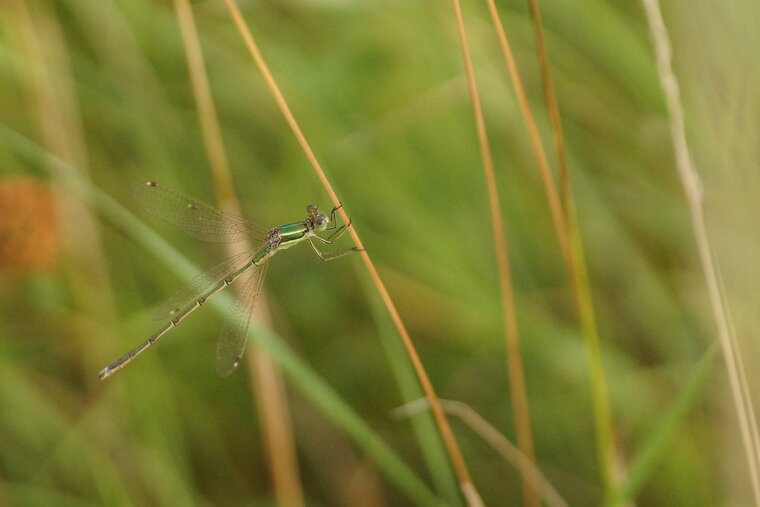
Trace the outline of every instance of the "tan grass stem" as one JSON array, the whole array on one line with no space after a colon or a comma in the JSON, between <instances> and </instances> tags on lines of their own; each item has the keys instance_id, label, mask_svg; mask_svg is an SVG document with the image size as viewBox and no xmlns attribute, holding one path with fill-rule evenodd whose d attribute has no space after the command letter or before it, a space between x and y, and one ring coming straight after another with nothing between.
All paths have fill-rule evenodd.
<instances>
[{"instance_id":1,"label":"tan grass stem","mask_svg":"<svg viewBox=\"0 0 760 507\"><path fill-rule=\"evenodd\" d=\"M537 480L538 492L546 505L550 507L568 507L567 503L537 466L535 462L523 454L520 449L486 420L465 403L459 401L440 399L441 404L445 412L457 417L486 442L523 476L532 476ZM397 408L391 412L394 417L407 417L418 411L429 407L425 399L419 399Z\"/></svg>"},{"instance_id":2,"label":"tan grass stem","mask_svg":"<svg viewBox=\"0 0 760 507\"><path fill-rule=\"evenodd\" d=\"M692 160L687 142L678 80L672 70L672 48L659 5L658 0L642 0L653 41L658 71L670 121L670 127L677 168L687 201L697 248L724 359L734 406L737 415L756 505L760 505L760 458L758 450L758 435L754 411L746 385L742 380L743 367L740 353L732 335L725 301L722 295L705 223L703 207L703 191L700 179Z\"/></svg>"},{"instance_id":3,"label":"tan grass stem","mask_svg":"<svg viewBox=\"0 0 760 507\"><path fill-rule=\"evenodd\" d=\"M435 420L445 445L462 493L469 505L476 506L482 505L482 501L474 486L458 445L420 358L397 310L372 261L353 226L347 230L359 251L360 256L402 340L425 394L431 405ZM341 205L337 195L329 182L314 153L301 130L256 44L252 34L248 28L237 5L234 0L225 0L233 21L238 29L251 56L264 79L278 106L335 207ZM345 210L342 206L339 213L344 223L350 223Z\"/></svg>"},{"instance_id":4,"label":"tan grass stem","mask_svg":"<svg viewBox=\"0 0 760 507\"><path fill-rule=\"evenodd\" d=\"M278 505L297 507L305 504L291 422L287 404L287 394L280 370L263 348L255 346L255 354L248 353L249 377L252 387L258 401L256 405L262 429L262 441L266 449L275 495ZM211 92L193 12L188 0L175 0L174 4L185 50L194 96L198 111L202 135L217 198L222 209L240 215L240 206L235 196L234 187L219 121ZM257 319L270 325L266 302L263 294L258 297ZM251 247L245 242L228 244L229 255L233 255Z\"/></svg>"},{"instance_id":5,"label":"tan grass stem","mask_svg":"<svg viewBox=\"0 0 760 507\"><path fill-rule=\"evenodd\" d=\"M511 276L507 247L492 158L485 121L483 115L469 49L459 0L453 0L458 33L476 128L487 189L494 245L498 268L504 326L507 364L517 443L523 457L532 463L535 459L524 373L521 357ZM523 505L534 507L539 506L538 487L538 480L532 472L534 467L521 474Z\"/></svg>"},{"instance_id":6,"label":"tan grass stem","mask_svg":"<svg viewBox=\"0 0 760 507\"><path fill-rule=\"evenodd\" d=\"M29 98L37 116L43 144L47 150L78 169L79 174L84 178L90 178L86 143L66 39L53 10L48 4L16 0L10 4L11 15L7 21L8 31L18 33L21 50L28 59L26 69L29 73L27 82ZM115 320L113 294L104 250L96 219L89 208L65 190L62 175L51 165L52 182L56 192L57 221L66 251L65 255L69 269L65 270L67 282L70 286L76 309L84 318L78 319L80 346L84 352L80 355L83 371L95 371L100 360L91 352L101 350L106 343L113 343L112 324ZM86 322L95 323L99 334L95 337L92 324L82 325ZM95 384L95 375L86 374L85 378ZM81 273L87 273L87 278L80 277Z\"/></svg>"},{"instance_id":7,"label":"tan grass stem","mask_svg":"<svg viewBox=\"0 0 760 507\"><path fill-rule=\"evenodd\" d=\"M569 213L567 206L570 196L569 174L566 157L563 132L561 125L561 118L551 77L538 0L528 0L528 4L534 29L534 35L544 97L550 121L557 161L557 170L560 199L564 207L566 218Z\"/></svg>"},{"instance_id":8,"label":"tan grass stem","mask_svg":"<svg viewBox=\"0 0 760 507\"><path fill-rule=\"evenodd\" d=\"M220 203L235 203L234 185L223 140L221 129L209 82L193 12L189 0L174 0L174 4L182 39L200 124L203 141L218 199Z\"/></svg>"},{"instance_id":9,"label":"tan grass stem","mask_svg":"<svg viewBox=\"0 0 760 507\"><path fill-rule=\"evenodd\" d=\"M538 166L539 172L549 206L552 220L559 240L563 255L567 261L569 254L569 246L565 220L549 163L544 150L537 126L528 102L512 51L498 13L494 0L487 0L490 15L495 28L499 43L515 92L518 103Z\"/></svg>"},{"instance_id":10,"label":"tan grass stem","mask_svg":"<svg viewBox=\"0 0 760 507\"><path fill-rule=\"evenodd\" d=\"M600 473L605 497L610 499L614 485L616 455L614 439L612 416L602 360L598 333L580 233L577 226L577 219L569 188L569 180L565 178L567 187L564 207L558 195L536 123L530 108L512 51L498 13L494 0L486 0L499 43L531 142L544 188L554 226L569 276L570 288L578 314L587 360Z\"/></svg>"}]
</instances>

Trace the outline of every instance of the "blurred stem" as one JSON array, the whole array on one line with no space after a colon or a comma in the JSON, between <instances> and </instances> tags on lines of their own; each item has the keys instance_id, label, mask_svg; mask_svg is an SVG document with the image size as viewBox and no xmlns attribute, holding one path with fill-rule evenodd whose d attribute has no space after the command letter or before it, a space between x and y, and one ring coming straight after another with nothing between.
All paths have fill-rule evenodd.
<instances>
[{"instance_id":1,"label":"blurred stem","mask_svg":"<svg viewBox=\"0 0 760 507\"><path fill-rule=\"evenodd\" d=\"M186 57L195 101L198 111L199 120L205 149L215 187L218 203L235 202L234 186L224 145L221 129L211 91L196 25L189 0L174 0L174 4Z\"/></svg>"},{"instance_id":2,"label":"blurred stem","mask_svg":"<svg viewBox=\"0 0 760 507\"><path fill-rule=\"evenodd\" d=\"M560 199L564 207L566 217L569 216L568 202L571 197L570 192L569 176L560 114L551 77L540 12L537 0L527 0L532 20L537 53L540 70L543 93L549 116L557 160Z\"/></svg>"},{"instance_id":3,"label":"blurred stem","mask_svg":"<svg viewBox=\"0 0 760 507\"><path fill-rule=\"evenodd\" d=\"M568 187L564 209L557 192L548 162L508 40L493 0L486 0L510 77L513 84L525 125L529 135L544 187L555 229L568 272L571 290L578 314L586 352L591 394L601 480L605 498L610 498L614 488L615 448L612 416L602 361L601 350L581 238L578 228L576 213ZM561 152L564 158L564 148Z\"/></svg>"},{"instance_id":4,"label":"blurred stem","mask_svg":"<svg viewBox=\"0 0 760 507\"><path fill-rule=\"evenodd\" d=\"M298 467L291 421L286 401L287 395L281 373L268 354L258 347L252 347L246 355L251 374L249 378L259 401L257 406L262 428L262 442L266 449L278 505L299 506L305 504ZM240 206L235 197L234 187L219 121L211 92L192 9L188 0L175 0L174 4L181 31L204 143L218 202L223 210L240 215ZM263 293L258 298L257 320L270 324ZM226 244L230 256L251 248L248 242Z\"/></svg>"},{"instance_id":5,"label":"blurred stem","mask_svg":"<svg viewBox=\"0 0 760 507\"><path fill-rule=\"evenodd\" d=\"M54 13L48 4L14 0L10 10L17 15L7 18L8 28L19 33L21 51L27 57L21 70L25 74L28 96L37 116L42 142L48 150L77 168L83 178L89 178L87 154L75 87L71 74L70 57L65 39ZM107 263L96 221L87 207L62 189L60 174L51 167L52 180L55 184L59 234L65 244L67 260L64 271L75 302L77 312L86 317L76 322L98 322L96 337L93 326L82 326L77 334L82 353L77 356L83 361L81 367L86 372L95 371L100 354L84 353L84 351L103 350L104 345L110 342L114 311L113 292L108 274ZM87 374L83 377L91 384L97 382L94 375Z\"/></svg>"},{"instance_id":6,"label":"blurred stem","mask_svg":"<svg viewBox=\"0 0 760 507\"><path fill-rule=\"evenodd\" d=\"M402 343L398 339L383 305L368 278L364 276L360 278L369 303L370 310L375 322L393 374L400 391L403 400L412 400L418 399L423 395L413 369L404 351ZM450 466L448 466L446 451L441 440L430 412L426 412L410 417L410 422L431 476L434 485L446 500L455 505L461 505L456 482Z\"/></svg>"},{"instance_id":7,"label":"blurred stem","mask_svg":"<svg viewBox=\"0 0 760 507\"><path fill-rule=\"evenodd\" d=\"M549 207L551 216L565 261L569 263L569 237L567 233L567 226L548 161L543 146L536 123L529 105L513 54L495 5L494 0L487 0L489 11L497 34L500 46L515 92L518 103L538 166L539 172Z\"/></svg>"},{"instance_id":8,"label":"blurred stem","mask_svg":"<svg viewBox=\"0 0 760 507\"><path fill-rule=\"evenodd\" d=\"M124 480L123 462L112 459L112 446L118 439L113 431L119 424L118 417L107 403L77 404L83 395L79 386L57 390L54 399L49 391L40 388L38 371L30 372L5 361L0 369L0 400L5 414L10 414L18 425L3 426L3 440L25 449L24 461L29 460L31 456L45 456L35 462L34 470L29 470L26 477L14 479L38 491L45 481L40 478L51 477L64 481L68 471L75 473L79 479L85 481L99 493L98 501L102 505L134 505L138 503L138 490L132 482ZM15 493L10 473L5 472L0 484L11 486L8 501L0 494L0 506L27 505L83 505L81 496L74 502L70 496L67 502L39 501L25 501ZM186 499L184 487L176 487L174 493L177 498ZM11 453L4 449L2 456L12 464ZM77 406L76 413L70 413L65 407ZM61 489L59 484L53 485L52 481L48 484L57 490ZM72 457L72 449L77 449L76 457Z\"/></svg>"},{"instance_id":9,"label":"blurred stem","mask_svg":"<svg viewBox=\"0 0 760 507\"><path fill-rule=\"evenodd\" d=\"M702 184L692 161L687 141L678 81L672 69L672 51L667 30L657 0L642 0L653 41L657 62L657 67L670 121L670 127L677 168L688 204L698 252L718 333L718 337L723 354L735 411L737 415L756 505L760 505L760 443L754 411L744 372L740 351L729 325L727 304L722 295L704 219Z\"/></svg>"},{"instance_id":10,"label":"blurred stem","mask_svg":"<svg viewBox=\"0 0 760 507\"><path fill-rule=\"evenodd\" d=\"M347 434L371 458L381 471L415 503L421 505L440 506L441 502L426 485L379 437L326 382L303 361L270 329L253 320L248 334L260 345L267 350L283 369L291 381L324 415ZM116 225L136 243L146 249L164 264L168 272L172 272L186 281L190 281L200 271L187 258L110 197L78 174L78 170L4 124L0 123L0 139L5 139L20 155L31 163L42 165L51 170L59 171L63 183L87 203ZM221 292L206 304L221 312L232 301L229 293Z\"/></svg>"},{"instance_id":11,"label":"blurred stem","mask_svg":"<svg viewBox=\"0 0 760 507\"><path fill-rule=\"evenodd\" d=\"M487 189L494 245L498 268L504 326L508 372L512 407L517 440L521 455L533 465L535 458L523 366L521 358L512 284L507 247L502 220L502 213L499 201L492 158L485 121L483 116L462 16L461 8L459 0L453 0L455 16L474 117ZM525 469L521 475L523 504L527 506L539 507L538 480L533 466Z\"/></svg>"},{"instance_id":12,"label":"blurred stem","mask_svg":"<svg viewBox=\"0 0 760 507\"><path fill-rule=\"evenodd\" d=\"M353 226L349 226L348 231L384 303L405 346L426 396L429 401L456 475L463 495L469 504L475 506L482 505L482 501L474 486L460 450L453 433L439 404L436 394L412 341L391 298ZM344 224L351 224L348 216L299 126L258 48L252 34L248 28L237 5L234 0L224 0L233 20L242 37L251 56L262 75L277 104L319 179L339 213Z\"/></svg>"},{"instance_id":13,"label":"blurred stem","mask_svg":"<svg viewBox=\"0 0 760 507\"><path fill-rule=\"evenodd\" d=\"M631 459L628 472L613 498L609 501L608 505L624 505L633 500L635 496L648 476L656 470L656 460L664 453L666 448L672 443L672 436L689 409L694 405L697 395L704 385L713 366L713 361L718 350L718 342L713 342L695 368L682 392L663 416L658 419L658 423L647 440Z\"/></svg>"},{"instance_id":14,"label":"blurred stem","mask_svg":"<svg viewBox=\"0 0 760 507\"><path fill-rule=\"evenodd\" d=\"M540 471L534 461L526 456L491 424L465 403L458 401L441 399L442 408L449 414L457 417L486 442L523 476L530 476L536 479L538 491L548 507L568 507L567 503L544 475ZM394 409L392 415L399 417L408 417L429 406L424 398Z\"/></svg>"}]
</instances>

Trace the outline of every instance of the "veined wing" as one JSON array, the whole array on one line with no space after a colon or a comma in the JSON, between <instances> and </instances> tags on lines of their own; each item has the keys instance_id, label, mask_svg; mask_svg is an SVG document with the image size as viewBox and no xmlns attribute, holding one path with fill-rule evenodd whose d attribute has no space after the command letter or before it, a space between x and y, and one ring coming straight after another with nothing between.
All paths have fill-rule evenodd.
<instances>
[{"instance_id":1,"label":"veined wing","mask_svg":"<svg viewBox=\"0 0 760 507\"><path fill-rule=\"evenodd\" d=\"M253 272L245 282L240 293L227 311L224 323L217 346L216 365L217 374L221 377L225 377L234 371L240 363L247 341L247 333L256 297L259 295L266 272L268 262L258 267L252 268Z\"/></svg>"},{"instance_id":2,"label":"veined wing","mask_svg":"<svg viewBox=\"0 0 760 507\"><path fill-rule=\"evenodd\" d=\"M148 211L158 217L179 227L197 239L212 242L233 242L242 240L249 237L263 241L267 233L266 229L244 219L231 214L220 211L212 206L179 191L165 187L154 182L148 182L137 187L134 192L134 199Z\"/></svg>"},{"instance_id":3,"label":"veined wing","mask_svg":"<svg viewBox=\"0 0 760 507\"><path fill-rule=\"evenodd\" d=\"M251 259L255 251L255 249L235 255L191 280L186 286L176 293L159 307L154 314L154 320L162 320L175 315L204 297L233 273Z\"/></svg>"}]
</instances>

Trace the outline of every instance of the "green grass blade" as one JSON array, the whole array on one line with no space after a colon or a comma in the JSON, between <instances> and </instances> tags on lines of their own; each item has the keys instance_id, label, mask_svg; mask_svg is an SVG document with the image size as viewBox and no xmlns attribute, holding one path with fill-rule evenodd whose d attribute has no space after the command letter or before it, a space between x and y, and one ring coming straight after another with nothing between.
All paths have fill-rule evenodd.
<instances>
[{"instance_id":1,"label":"green grass blade","mask_svg":"<svg viewBox=\"0 0 760 507\"><path fill-rule=\"evenodd\" d=\"M421 479L402 461L332 388L270 330L252 321L249 333L257 343L267 350L283 369L292 383L338 427L371 457L381 471L402 491L418 505L441 505L440 501ZM188 282L199 270L179 252L109 196L87 181L79 177L73 167L50 154L41 147L5 125L0 124L0 134L17 149L20 154L34 163L46 162L53 170L60 171L61 178L90 205L102 213L104 217L116 224L137 243L154 255L170 270ZM221 293L208 303L220 312L233 300L228 293Z\"/></svg>"},{"instance_id":2,"label":"green grass blade","mask_svg":"<svg viewBox=\"0 0 760 507\"><path fill-rule=\"evenodd\" d=\"M718 351L718 342L713 342L700 361L687 382L686 386L667 412L660 419L649 438L638 453L630 462L627 476L616 492L608 505L619 505L632 501L649 475L653 473L657 464L657 460L665 451L670 441L671 436L685 416L689 409L695 405L696 399L713 366L713 361Z\"/></svg>"},{"instance_id":3,"label":"green grass blade","mask_svg":"<svg viewBox=\"0 0 760 507\"><path fill-rule=\"evenodd\" d=\"M363 288L369 302L373 318L392 371L404 402L410 402L424 396L411 365L401 343L396 336L394 328L388 319L383 305L366 276L362 276ZM461 496L442 441L437 430L430 411L423 411L409 417L412 428L437 491L453 505L461 505Z\"/></svg>"}]
</instances>

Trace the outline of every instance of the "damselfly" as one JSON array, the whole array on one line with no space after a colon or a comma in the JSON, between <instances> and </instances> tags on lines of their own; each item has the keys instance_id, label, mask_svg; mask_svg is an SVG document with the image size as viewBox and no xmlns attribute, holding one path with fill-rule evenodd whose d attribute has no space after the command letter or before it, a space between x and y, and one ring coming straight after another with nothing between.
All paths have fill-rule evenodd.
<instances>
[{"instance_id":1,"label":"damselfly","mask_svg":"<svg viewBox=\"0 0 760 507\"><path fill-rule=\"evenodd\" d=\"M214 242L233 242L248 238L257 241L258 245L251 250L236 255L197 277L160 307L154 316L156 319L171 318L169 322L132 350L112 362L99 373L99 379L107 378L121 369L220 290L242 275L248 276L239 294L228 311L217 345L216 370L219 376L229 375L239 365L247 340L247 331L254 302L259 293L266 272L267 262L276 253L306 241L321 260L332 260L357 250L353 248L335 252L322 252L314 242L330 244L344 234L349 224L339 227L335 226L335 213L338 208L334 208L329 217L314 205L307 205L305 220L286 224L267 230L242 218L223 212L184 193L164 187L154 182L148 182L135 189L134 197L147 211L177 226L198 239ZM325 239L316 233L332 231Z\"/></svg>"}]
</instances>

